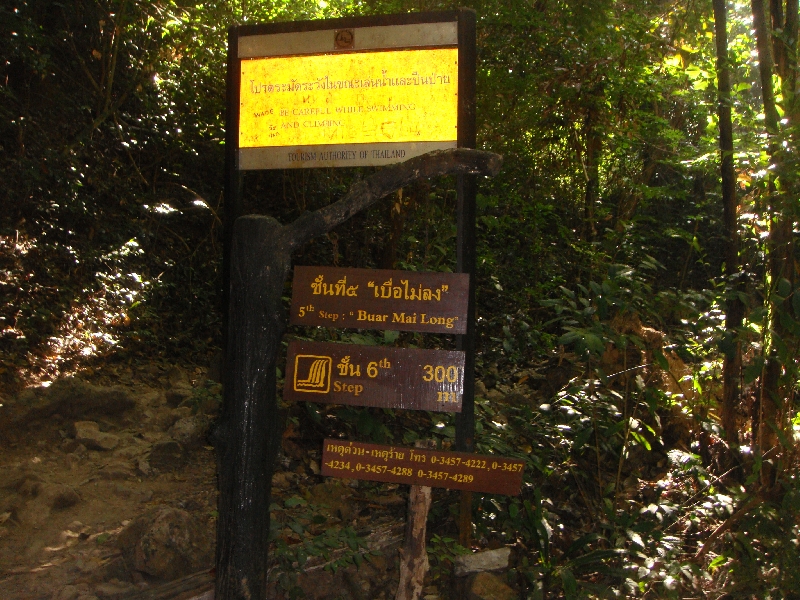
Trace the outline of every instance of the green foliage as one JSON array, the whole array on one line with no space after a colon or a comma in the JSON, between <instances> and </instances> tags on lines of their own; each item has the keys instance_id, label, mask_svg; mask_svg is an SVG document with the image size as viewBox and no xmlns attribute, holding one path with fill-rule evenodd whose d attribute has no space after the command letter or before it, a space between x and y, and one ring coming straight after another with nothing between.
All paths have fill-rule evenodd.
<instances>
[{"instance_id":1,"label":"green foliage","mask_svg":"<svg viewBox=\"0 0 800 600\"><path fill-rule=\"evenodd\" d=\"M336 572L341 568L353 565L360 567L364 560L380 554L366 548L364 541L351 526L334 525L325 513L325 507L312 504L297 496L284 500L283 507L273 503L269 509L273 516L271 520L271 541L275 545L270 557L272 565L269 571L270 579L276 581L279 588L286 592L290 598L302 598L302 591L297 585L297 573L302 571L309 559L318 559L324 563L325 570Z\"/></svg>"},{"instance_id":2,"label":"green foliage","mask_svg":"<svg viewBox=\"0 0 800 600\"><path fill-rule=\"evenodd\" d=\"M726 266L719 184L717 101L713 25L709 3L509 2L482 0L471 3L478 15L478 146L505 155L503 173L479 182L477 263L478 376L505 399L477 399L476 449L525 459L527 485L520 500L478 496L476 533L521 545L520 585L532 594L677 596L723 590L744 596L778 597L795 588L797 484L789 469L795 442L800 296L789 253L782 273L768 269L780 223L788 224L785 248L797 227L797 125L790 79L776 80L779 108L787 122L769 139L766 135L749 5L733 3L728 13L741 270ZM455 3L438 1L210 3L26 0L0 7L0 170L0 290L0 381L10 390L87 365L93 357L170 356L205 364L219 344L226 31L233 24L452 8ZM453 180L418 183L299 250L295 263L447 271L454 270L455 194ZM743 356L740 423L757 413L763 376L772 363L779 365L779 458L762 457L748 431L735 466L722 468L717 408L722 362L739 350ZM309 406L297 417L316 434L407 444L431 436L445 448L455 440L452 415ZM245 209L288 221L337 199L369 169L248 173L244 187ZM323 527L319 510L299 503L277 508L276 553L283 586L307 557L346 547L354 563L364 554L349 530ZM761 477L765 465L779 467L778 494L740 519L707 566L689 560L706 532L731 514ZM453 347L450 338L391 332L295 330L309 339L416 347ZM528 370L547 379L561 369L565 380L508 401L516 376ZM431 541L435 573L441 578L459 547L441 531ZM733 298L745 304L747 314L738 332L725 327L725 314ZM197 388L192 407L218 402L217 387ZM648 498L633 488L652 480ZM671 373L678 358L687 364L685 372ZM731 467L744 481L725 479ZM644 327L663 333L661 344Z\"/></svg>"}]
</instances>

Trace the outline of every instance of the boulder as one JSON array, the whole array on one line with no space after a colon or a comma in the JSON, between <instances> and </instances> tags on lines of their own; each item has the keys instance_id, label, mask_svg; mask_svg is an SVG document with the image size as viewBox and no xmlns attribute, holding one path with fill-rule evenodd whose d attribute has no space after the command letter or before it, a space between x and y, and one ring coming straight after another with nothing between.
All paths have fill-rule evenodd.
<instances>
[{"instance_id":1,"label":"boulder","mask_svg":"<svg viewBox=\"0 0 800 600\"><path fill-rule=\"evenodd\" d=\"M353 518L356 507L352 499L352 490L347 488L341 481L331 480L314 486L309 489L307 496L308 501L319 506L322 511L345 522Z\"/></svg>"},{"instance_id":2,"label":"boulder","mask_svg":"<svg viewBox=\"0 0 800 600\"><path fill-rule=\"evenodd\" d=\"M518 600L519 594L506 584L497 576L487 572L482 572L474 575L468 583L467 592L467 596L468 600Z\"/></svg>"},{"instance_id":3,"label":"boulder","mask_svg":"<svg viewBox=\"0 0 800 600\"><path fill-rule=\"evenodd\" d=\"M172 439L157 442L153 445L147 461L150 468L156 469L161 472L173 471L182 467L186 461L186 456L183 446L178 442Z\"/></svg>"},{"instance_id":4,"label":"boulder","mask_svg":"<svg viewBox=\"0 0 800 600\"><path fill-rule=\"evenodd\" d=\"M45 486L42 495L45 499L48 506L54 510L59 510L71 507L79 503L81 499L77 492L70 486L63 484L51 484Z\"/></svg>"},{"instance_id":5,"label":"boulder","mask_svg":"<svg viewBox=\"0 0 800 600\"><path fill-rule=\"evenodd\" d=\"M72 585L65 585L61 590L57 592L52 596L52 600L75 600L81 595L81 591L76 586Z\"/></svg>"},{"instance_id":6,"label":"boulder","mask_svg":"<svg viewBox=\"0 0 800 600\"><path fill-rule=\"evenodd\" d=\"M172 580L211 567L213 560L213 546L212 531L196 520L187 511L166 507L162 507L148 512L132 522L120 533L117 542L119 547L129 564L137 571L166 580Z\"/></svg>"},{"instance_id":7,"label":"boulder","mask_svg":"<svg viewBox=\"0 0 800 600\"><path fill-rule=\"evenodd\" d=\"M188 400L193 396L194 390L189 385L171 388L165 394L167 404L171 407L177 407Z\"/></svg>"},{"instance_id":8,"label":"boulder","mask_svg":"<svg viewBox=\"0 0 800 600\"><path fill-rule=\"evenodd\" d=\"M455 560L455 576L463 576L480 572L500 570L508 568L511 549L507 547L488 550L462 556L458 556Z\"/></svg>"},{"instance_id":9,"label":"boulder","mask_svg":"<svg viewBox=\"0 0 800 600\"><path fill-rule=\"evenodd\" d=\"M73 425L73 430L75 439L79 444L83 444L87 448L97 450L106 451L113 450L118 446L120 441L118 436L108 433L100 431L98 423L91 421L76 421Z\"/></svg>"},{"instance_id":10,"label":"boulder","mask_svg":"<svg viewBox=\"0 0 800 600\"><path fill-rule=\"evenodd\" d=\"M112 600L129 594L136 591L137 589L133 584L120 582L114 583L106 582L108 583L101 583L95 586L94 593L102 600Z\"/></svg>"},{"instance_id":11,"label":"boulder","mask_svg":"<svg viewBox=\"0 0 800 600\"><path fill-rule=\"evenodd\" d=\"M207 422L202 416L197 415L180 418L170 429L169 432L172 438L187 448L195 448L204 444L207 430Z\"/></svg>"}]
</instances>

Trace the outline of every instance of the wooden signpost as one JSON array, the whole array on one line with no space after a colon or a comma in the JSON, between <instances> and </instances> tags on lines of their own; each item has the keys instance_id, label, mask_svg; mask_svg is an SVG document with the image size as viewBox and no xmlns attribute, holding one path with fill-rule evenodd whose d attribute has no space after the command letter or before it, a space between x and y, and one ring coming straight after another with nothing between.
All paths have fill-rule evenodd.
<instances>
[{"instance_id":1,"label":"wooden signpost","mask_svg":"<svg viewBox=\"0 0 800 600\"><path fill-rule=\"evenodd\" d=\"M447 412L459 412L462 402L464 369L464 352L454 351L392 348L394 347L293 341L289 343L284 394L285 400L334 403L338 404Z\"/></svg>"},{"instance_id":2,"label":"wooden signpost","mask_svg":"<svg viewBox=\"0 0 800 600\"><path fill-rule=\"evenodd\" d=\"M467 328L468 312L469 274L318 267L299 267L294 268L293 290L290 318L291 324L333 327L346 327L456 334L464 334Z\"/></svg>"},{"instance_id":3,"label":"wooden signpost","mask_svg":"<svg viewBox=\"0 0 800 600\"><path fill-rule=\"evenodd\" d=\"M489 455L408 448L326 439L323 444L322 474L329 476L463 490L508 495L518 495L521 490L524 461Z\"/></svg>"},{"instance_id":4,"label":"wooden signpost","mask_svg":"<svg viewBox=\"0 0 800 600\"><path fill-rule=\"evenodd\" d=\"M457 275L352 270L344 273L322 268L296 269L299 294L290 314L293 323L342 327L365 327L455 334L457 351L422 356L408 350L380 348L381 356L364 349L293 346L286 388L290 395L341 402L348 397L406 408L456 411L456 450L473 449L474 344L475 336L474 284L475 254L475 175L496 175L502 158L475 149L475 12L464 9L446 12L232 27L229 33L227 87L224 252L223 256L225 376L222 415L212 435L217 454L220 493L217 532L216 599L265 598L271 476L280 441L276 394L276 358L285 324L282 296L293 253L310 240L329 231L383 197L419 179L455 175L457 195ZM284 225L265 215L242 215L243 175L250 170L347 166L386 166L357 184L339 201ZM491 458L508 469L476 468L469 461L485 460L465 453L457 465L439 465L439 454L424 455L433 467L406 478L412 485L412 499L430 483L462 489L519 489L521 462ZM386 476L385 464L370 466L366 459L351 465L357 475ZM470 529L470 491L462 492L462 532ZM416 539L424 554L424 514L417 513ZM418 576L407 588L418 596L422 579ZM401 476L409 466L394 465L394 476ZM391 451L370 447L369 453Z\"/></svg>"}]
</instances>

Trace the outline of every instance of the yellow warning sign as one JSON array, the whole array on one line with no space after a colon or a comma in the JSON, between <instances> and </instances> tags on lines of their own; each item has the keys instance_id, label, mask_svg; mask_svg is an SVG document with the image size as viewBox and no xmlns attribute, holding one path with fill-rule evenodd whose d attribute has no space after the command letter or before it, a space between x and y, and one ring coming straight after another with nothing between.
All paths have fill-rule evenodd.
<instances>
[{"instance_id":1,"label":"yellow warning sign","mask_svg":"<svg viewBox=\"0 0 800 600\"><path fill-rule=\"evenodd\" d=\"M432 142L453 141L457 139L458 79L458 48L439 48L393 51L367 52L246 59L241 61L239 144L241 148L404 142Z\"/></svg>"}]
</instances>

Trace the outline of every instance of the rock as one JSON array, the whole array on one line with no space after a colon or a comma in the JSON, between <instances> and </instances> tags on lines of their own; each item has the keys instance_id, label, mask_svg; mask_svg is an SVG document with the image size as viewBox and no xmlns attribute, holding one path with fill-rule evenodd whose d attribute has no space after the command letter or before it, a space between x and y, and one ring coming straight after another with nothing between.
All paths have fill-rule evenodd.
<instances>
[{"instance_id":1,"label":"rock","mask_svg":"<svg viewBox=\"0 0 800 600\"><path fill-rule=\"evenodd\" d=\"M66 585L58 592L57 592L52 596L52 600L75 600L81 595L81 591L77 587L73 585Z\"/></svg>"},{"instance_id":2,"label":"rock","mask_svg":"<svg viewBox=\"0 0 800 600\"><path fill-rule=\"evenodd\" d=\"M150 420L153 428L159 431L167 431L177 420L188 415L179 409L172 409L165 407L155 412Z\"/></svg>"},{"instance_id":3,"label":"rock","mask_svg":"<svg viewBox=\"0 0 800 600\"><path fill-rule=\"evenodd\" d=\"M171 387L180 387L189 385L189 381L188 374L183 369L176 365L171 368L167 373L167 379Z\"/></svg>"},{"instance_id":4,"label":"rock","mask_svg":"<svg viewBox=\"0 0 800 600\"><path fill-rule=\"evenodd\" d=\"M482 397L486 397L488 391L486 386L481 380L475 380L474 390L475 396Z\"/></svg>"},{"instance_id":5,"label":"rock","mask_svg":"<svg viewBox=\"0 0 800 600\"><path fill-rule=\"evenodd\" d=\"M42 495L45 499L48 506L54 510L59 510L71 507L79 503L81 499L77 492L68 485L60 484L52 484L44 487Z\"/></svg>"},{"instance_id":6,"label":"rock","mask_svg":"<svg viewBox=\"0 0 800 600\"><path fill-rule=\"evenodd\" d=\"M186 386L181 386L168 390L165 395L167 404L172 407L176 407L191 398L193 394L193 388Z\"/></svg>"},{"instance_id":7,"label":"rock","mask_svg":"<svg viewBox=\"0 0 800 600\"><path fill-rule=\"evenodd\" d=\"M146 476L148 476L153 472L148 461L146 458L140 458L137 465L137 468L140 473Z\"/></svg>"},{"instance_id":8,"label":"rock","mask_svg":"<svg viewBox=\"0 0 800 600\"><path fill-rule=\"evenodd\" d=\"M190 416L179 419L170 429L169 433L173 439L177 441L187 448L195 448L204 444L207 427L205 419L199 416Z\"/></svg>"},{"instance_id":9,"label":"rock","mask_svg":"<svg viewBox=\"0 0 800 600\"><path fill-rule=\"evenodd\" d=\"M354 504L351 499L353 492L338 481L330 481L313 486L309 491L308 501L321 506L322 510L335 517L339 518L343 521L348 522L353 516L354 508Z\"/></svg>"},{"instance_id":10,"label":"rock","mask_svg":"<svg viewBox=\"0 0 800 600\"><path fill-rule=\"evenodd\" d=\"M142 440L138 440L137 438L133 438L133 442L126 446L118 449L114 451L114 456L124 459L135 459L147 453L151 449L151 444Z\"/></svg>"},{"instance_id":11,"label":"rock","mask_svg":"<svg viewBox=\"0 0 800 600\"><path fill-rule=\"evenodd\" d=\"M119 437L113 434L101 432L98 423L92 421L76 421L73 425L75 440L87 448L96 450L107 451L115 449L119 444Z\"/></svg>"},{"instance_id":12,"label":"rock","mask_svg":"<svg viewBox=\"0 0 800 600\"><path fill-rule=\"evenodd\" d=\"M20 495L34 498L38 496L43 488L44 480L36 474L30 473L27 473L10 485Z\"/></svg>"},{"instance_id":13,"label":"rock","mask_svg":"<svg viewBox=\"0 0 800 600\"><path fill-rule=\"evenodd\" d=\"M128 566L123 556L116 556L104 562L95 572L94 577L95 581L113 583L126 582L122 585L127 585L132 582L132 576ZM94 590L99 596L98 590Z\"/></svg>"},{"instance_id":14,"label":"rock","mask_svg":"<svg viewBox=\"0 0 800 600\"><path fill-rule=\"evenodd\" d=\"M519 594L506 584L499 578L495 575L485 572L475 574L467 586L467 596L468 600L518 600Z\"/></svg>"},{"instance_id":15,"label":"rock","mask_svg":"<svg viewBox=\"0 0 800 600\"><path fill-rule=\"evenodd\" d=\"M94 594L103 600L118 598L123 595L136 590L137 588L130 583L124 583L121 582L117 583L101 583L94 587Z\"/></svg>"},{"instance_id":16,"label":"rock","mask_svg":"<svg viewBox=\"0 0 800 600\"><path fill-rule=\"evenodd\" d=\"M499 570L508 568L509 560L511 549L506 547L491 550L487 550L471 554L456 557L454 571L456 576L463 576L479 572Z\"/></svg>"},{"instance_id":17,"label":"rock","mask_svg":"<svg viewBox=\"0 0 800 600\"><path fill-rule=\"evenodd\" d=\"M494 388L494 389L489 390L486 396L488 400L493 401L502 401L505 395L498 389Z\"/></svg>"},{"instance_id":18,"label":"rock","mask_svg":"<svg viewBox=\"0 0 800 600\"><path fill-rule=\"evenodd\" d=\"M97 473L101 478L109 480L123 480L131 478L134 476L133 470L130 463L126 462L118 461L106 465L100 469Z\"/></svg>"},{"instance_id":19,"label":"rock","mask_svg":"<svg viewBox=\"0 0 800 600\"><path fill-rule=\"evenodd\" d=\"M128 563L137 571L167 580L172 580L211 567L213 560L213 542L209 530L194 519L187 511L163 507L149 512L130 523L118 536L117 543Z\"/></svg>"},{"instance_id":20,"label":"rock","mask_svg":"<svg viewBox=\"0 0 800 600\"><path fill-rule=\"evenodd\" d=\"M56 381L48 388L39 388L35 390L27 390L17 398L13 418L6 423L13 426L33 420L49 418L58 413L66 418L74 419L89 415L117 416L135 407L135 402L124 388L95 386L75 378L64 378Z\"/></svg>"},{"instance_id":21,"label":"rock","mask_svg":"<svg viewBox=\"0 0 800 600\"><path fill-rule=\"evenodd\" d=\"M510 393L504 398L504 402L508 405L513 406L527 406L531 407L535 406L535 399L529 397L522 393L516 391Z\"/></svg>"},{"instance_id":22,"label":"rock","mask_svg":"<svg viewBox=\"0 0 800 600\"><path fill-rule=\"evenodd\" d=\"M173 471L183 466L186 461L186 456L183 448L181 444L174 440L165 440L154 444L150 452L148 460L149 466L162 472Z\"/></svg>"},{"instance_id":23,"label":"rock","mask_svg":"<svg viewBox=\"0 0 800 600\"><path fill-rule=\"evenodd\" d=\"M272 482L272 487L277 490L288 490L297 478L297 474L289 472L278 472L273 475Z\"/></svg>"}]
</instances>

